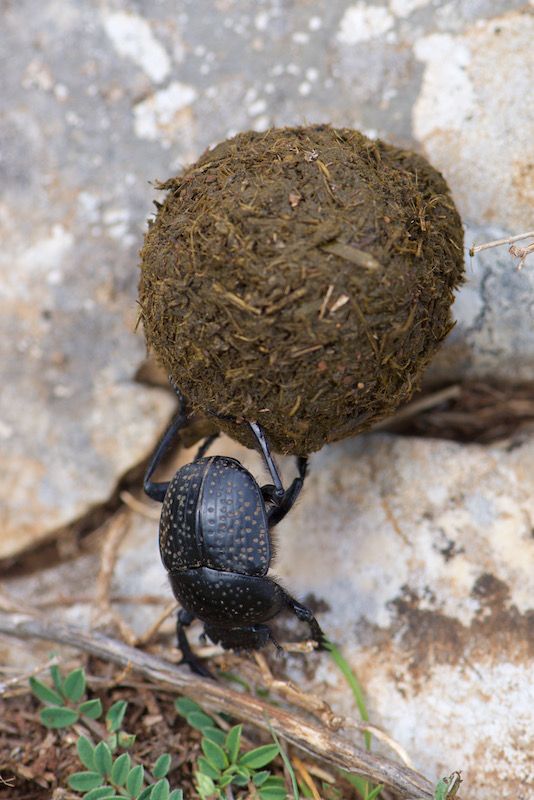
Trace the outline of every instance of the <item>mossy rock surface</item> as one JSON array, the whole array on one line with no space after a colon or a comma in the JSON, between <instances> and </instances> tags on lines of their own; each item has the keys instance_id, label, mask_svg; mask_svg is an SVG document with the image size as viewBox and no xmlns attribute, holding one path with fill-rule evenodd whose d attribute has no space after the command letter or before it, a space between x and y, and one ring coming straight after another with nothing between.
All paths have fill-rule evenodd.
<instances>
[{"instance_id":1,"label":"mossy rock surface","mask_svg":"<svg viewBox=\"0 0 534 800\"><path fill-rule=\"evenodd\" d=\"M141 255L140 306L147 342L195 411L233 418L238 422L221 421L219 426L246 445L253 444L244 420L256 420L263 425L274 451L301 455L318 449L324 444L366 430L410 397L429 359L452 326L450 311L454 289L463 279L463 230L444 178L421 156L366 137L353 130L320 126L242 133L208 151L180 175L159 186L168 193L147 233Z\"/></svg>"}]
</instances>

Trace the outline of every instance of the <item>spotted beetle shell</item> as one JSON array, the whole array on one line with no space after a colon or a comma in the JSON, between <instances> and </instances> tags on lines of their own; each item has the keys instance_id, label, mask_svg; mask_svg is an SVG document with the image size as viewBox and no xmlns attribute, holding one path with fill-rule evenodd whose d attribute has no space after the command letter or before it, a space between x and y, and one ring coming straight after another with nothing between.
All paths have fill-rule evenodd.
<instances>
[{"instance_id":1,"label":"spotted beetle shell","mask_svg":"<svg viewBox=\"0 0 534 800\"><path fill-rule=\"evenodd\" d=\"M267 573L271 557L271 550L265 506L260 488L250 473L236 460L219 455L188 464L178 470L169 485L163 504L160 525L160 553L164 565L169 572L177 572L203 566L218 570L248 575L262 576Z\"/></svg>"}]
</instances>

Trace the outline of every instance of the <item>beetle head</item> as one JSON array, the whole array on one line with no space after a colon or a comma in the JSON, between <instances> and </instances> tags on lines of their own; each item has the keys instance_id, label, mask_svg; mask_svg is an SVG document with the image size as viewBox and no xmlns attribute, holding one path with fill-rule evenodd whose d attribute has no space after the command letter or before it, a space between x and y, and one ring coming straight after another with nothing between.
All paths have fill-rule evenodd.
<instances>
[{"instance_id":1,"label":"beetle head","mask_svg":"<svg viewBox=\"0 0 534 800\"><path fill-rule=\"evenodd\" d=\"M226 628L219 627L212 625L205 625L205 634L216 644L220 644L224 649L243 650L255 650L260 649L265 646L272 637L269 628L265 625L256 625L244 627Z\"/></svg>"}]
</instances>

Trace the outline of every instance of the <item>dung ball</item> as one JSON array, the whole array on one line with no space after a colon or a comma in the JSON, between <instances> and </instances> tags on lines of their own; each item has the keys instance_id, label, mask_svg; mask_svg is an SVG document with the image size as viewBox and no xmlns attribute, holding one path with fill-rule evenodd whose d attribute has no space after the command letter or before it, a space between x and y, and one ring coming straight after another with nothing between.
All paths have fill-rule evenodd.
<instances>
[{"instance_id":1,"label":"dung ball","mask_svg":"<svg viewBox=\"0 0 534 800\"><path fill-rule=\"evenodd\" d=\"M242 133L207 151L183 173L159 185L167 194L147 232L141 255L140 310L148 344L195 411L218 416L220 427L248 447L253 444L245 419L262 424L272 448L281 453L303 455L323 445L366 430L411 396L429 359L452 326L450 310L454 289L463 278L463 230L444 178L422 156L367 137L356 131L320 125Z\"/></svg>"}]
</instances>

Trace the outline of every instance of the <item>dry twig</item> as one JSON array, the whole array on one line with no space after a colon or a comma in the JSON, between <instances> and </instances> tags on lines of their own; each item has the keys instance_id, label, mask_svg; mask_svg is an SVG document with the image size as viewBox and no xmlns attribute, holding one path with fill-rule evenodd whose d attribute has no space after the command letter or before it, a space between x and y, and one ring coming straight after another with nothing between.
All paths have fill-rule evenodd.
<instances>
[{"instance_id":1,"label":"dry twig","mask_svg":"<svg viewBox=\"0 0 534 800\"><path fill-rule=\"evenodd\" d=\"M73 626L43 619L31 614L2 614L0 618L0 633L23 639L41 639L75 647L98 658L131 668L156 683L171 688L195 699L209 710L223 711L266 730L271 726L277 734L304 752L333 766L359 774L371 781L385 784L407 800L433 800L432 784L417 772L386 758L371 754L353 745L348 738L310 721L304 717L267 703L254 696L234 691L216 682L193 675L187 668L178 668L158 658L130 647L98 632L86 632Z\"/></svg>"},{"instance_id":2,"label":"dry twig","mask_svg":"<svg viewBox=\"0 0 534 800\"><path fill-rule=\"evenodd\" d=\"M129 644L133 646L136 642L136 635L118 613L113 610L110 597L114 568L117 560L119 547L129 527L130 518L127 513L119 512L110 522L102 547L100 568L97 580L97 588L92 618L92 624L101 624L109 620L113 621L119 630L122 637Z\"/></svg>"},{"instance_id":3,"label":"dry twig","mask_svg":"<svg viewBox=\"0 0 534 800\"><path fill-rule=\"evenodd\" d=\"M469 254L472 257L478 253L488 249L508 244L510 245L509 252L512 256L520 259L516 269L520 270L523 268L526 259L528 255L534 252L534 242L523 248L514 246L514 242L530 238L534 238L534 231L524 233L509 237L470 247Z\"/></svg>"}]
</instances>

